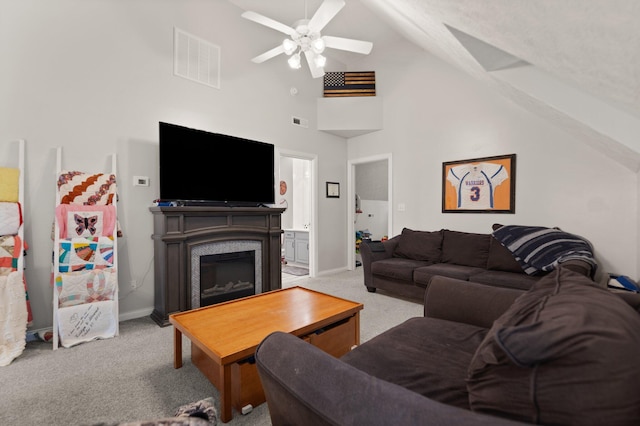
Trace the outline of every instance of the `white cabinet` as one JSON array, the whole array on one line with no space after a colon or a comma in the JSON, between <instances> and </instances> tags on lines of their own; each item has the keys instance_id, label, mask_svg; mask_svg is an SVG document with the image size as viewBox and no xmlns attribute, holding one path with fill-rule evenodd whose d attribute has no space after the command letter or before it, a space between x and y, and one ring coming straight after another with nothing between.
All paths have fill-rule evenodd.
<instances>
[{"instance_id":1,"label":"white cabinet","mask_svg":"<svg viewBox=\"0 0 640 426\"><path fill-rule=\"evenodd\" d=\"M285 231L285 238L283 248L284 246L284 257L287 262L295 262L295 232L289 231Z\"/></svg>"},{"instance_id":2,"label":"white cabinet","mask_svg":"<svg viewBox=\"0 0 640 426\"><path fill-rule=\"evenodd\" d=\"M309 264L309 235L307 231L285 231L285 240L284 244L285 258L286 262L292 262L302 264Z\"/></svg>"}]
</instances>

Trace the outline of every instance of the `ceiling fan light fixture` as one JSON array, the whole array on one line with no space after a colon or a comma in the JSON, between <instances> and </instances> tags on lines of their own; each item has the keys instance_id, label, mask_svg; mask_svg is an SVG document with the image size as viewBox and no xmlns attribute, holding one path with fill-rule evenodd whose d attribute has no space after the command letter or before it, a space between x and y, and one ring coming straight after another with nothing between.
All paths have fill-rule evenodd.
<instances>
[{"instance_id":1,"label":"ceiling fan light fixture","mask_svg":"<svg viewBox=\"0 0 640 426\"><path fill-rule=\"evenodd\" d=\"M283 48L285 53L290 56L291 55L295 52L298 46L297 43L290 39L284 39L282 45Z\"/></svg>"},{"instance_id":2,"label":"ceiling fan light fixture","mask_svg":"<svg viewBox=\"0 0 640 426\"><path fill-rule=\"evenodd\" d=\"M285 34L288 37L275 47L251 59L255 63L261 63L279 55L285 53L288 57L287 61L289 66L294 69L301 69L301 56L304 55L312 76L316 79L324 74L324 69L327 59L323 54L326 49L335 49L362 54L369 54L372 48L372 43L348 38L326 36L320 35L325 27L338 13L346 4L346 0L322 0L320 5L310 19L307 18L307 6L305 1L305 18L297 21L291 26L282 23L252 11L246 11L242 13L242 17Z\"/></svg>"},{"instance_id":3,"label":"ceiling fan light fixture","mask_svg":"<svg viewBox=\"0 0 640 426\"><path fill-rule=\"evenodd\" d=\"M320 53L324 52L326 46L324 40L320 37L317 38L311 42L311 48L313 52L317 54L322 54Z\"/></svg>"},{"instance_id":4,"label":"ceiling fan light fixture","mask_svg":"<svg viewBox=\"0 0 640 426\"><path fill-rule=\"evenodd\" d=\"M320 54L316 54L314 58L314 64L319 68L323 68L326 64L326 59L327 58Z\"/></svg>"},{"instance_id":5,"label":"ceiling fan light fixture","mask_svg":"<svg viewBox=\"0 0 640 426\"><path fill-rule=\"evenodd\" d=\"M301 68L301 64L300 53L296 53L289 58L287 62L288 62L289 66L294 69L297 69Z\"/></svg>"}]
</instances>

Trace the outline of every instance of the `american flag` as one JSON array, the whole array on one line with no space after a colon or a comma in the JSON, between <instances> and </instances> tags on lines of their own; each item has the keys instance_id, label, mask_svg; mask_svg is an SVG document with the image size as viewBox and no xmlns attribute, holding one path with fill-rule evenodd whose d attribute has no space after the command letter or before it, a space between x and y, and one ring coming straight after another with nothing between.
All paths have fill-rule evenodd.
<instances>
[{"instance_id":1,"label":"american flag","mask_svg":"<svg viewBox=\"0 0 640 426\"><path fill-rule=\"evenodd\" d=\"M367 72L326 72L324 76L324 97L341 97L364 96L375 96L375 71Z\"/></svg>"}]
</instances>

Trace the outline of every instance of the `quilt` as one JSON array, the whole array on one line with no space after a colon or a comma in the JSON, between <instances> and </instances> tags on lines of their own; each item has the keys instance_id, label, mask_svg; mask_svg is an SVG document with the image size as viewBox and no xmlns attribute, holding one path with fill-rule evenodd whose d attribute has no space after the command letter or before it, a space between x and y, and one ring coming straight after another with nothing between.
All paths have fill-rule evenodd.
<instances>
[{"instance_id":1,"label":"quilt","mask_svg":"<svg viewBox=\"0 0 640 426\"><path fill-rule=\"evenodd\" d=\"M116 192L116 179L114 174L89 174L77 171L64 171L59 175L57 184L61 204L92 205L107 205L113 203Z\"/></svg>"},{"instance_id":2,"label":"quilt","mask_svg":"<svg viewBox=\"0 0 640 426\"><path fill-rule=\"evenodd\" d=\"M22 273L16 271L6 276L0 276L0 366L4 366L8 365L17 357L22 353L26 345L26 334L28 317L27 306L25 299L25 292L22 277Z\"/></svg>"},{"instance_id":3,"label":"quilt","mask_svg":"<svg viewBox=\"0 0 640 426\"><path fill-rule=\"evenodd\" d=\"M117 285L117 272L112 268L108 269L90 270L57 274L55 278L55 285L58 292L58 307L65 307L108 300L113 300Z\"/></svg>"},{"instance_id":4,"label":"quilt","mask_svg":"<svg viewBox=\"0 0 640 426\"><path fill-rule=\"evenodd\" d=\"M20 203L6 202L0 202L0 235L13 235L17 234L22 223L22 215Z\"/></svg>"},{"instance_id":5,"label":"quilt","mask_svg":"<svg viewBox=\"0 0 640 426\"><path fill-rule=\"evenodd\" d=\"M116 302L110 300L93 303L66 307L58 309L57 314L58 329L61 345L66 348L76 345L80 343L98 339L110 338L115 336L117 331L117 306Z\"/></svg>"},{"instance_id":6,"label":"quilt","mask_svg":"<svg viewBox=\"0 0 640 426\"><path fill-rule=\"evenodd\" d=\"M0 201L14 203L19 201L19 178L20 170L16 168L12 168L0 167Z\"/></svg>"},{"instance_id":7,"label":"quilt","mask_svg":"<svg viewBox=\"0 0 640 426\"><path fill-rule=\"evenodd\" d=\"M6 276L17 269L18 259L21 256L22 244L20 237L12 235L8 235L6 236L0 236L0 276Z\"/></svg>"},{"instance_id":8,"label":"quilt","mask_svg":"<svg viewBox=\"0 0 640 426\"><path fill-rule=\"evenodd\" d=\"M107 205L103 206L99 205L92 206L61 204L56 207L56 218L59 228L59 238L64 239L79 237L88 237L113 236L116 222L116 211L114 205Z\"/></svg>"},{"instance_id":9,"label":"quilt","mask_svg":"<svg viewBox=\"0 0 640 426\"><path fill-rule=\"evenodd\" d=\"M112 237L94 237L92 238L73 238L60 241L59 254L59 272L72 272L84 270L103 269L113 266L114 241Z\"/></svg>"}]
</instances>

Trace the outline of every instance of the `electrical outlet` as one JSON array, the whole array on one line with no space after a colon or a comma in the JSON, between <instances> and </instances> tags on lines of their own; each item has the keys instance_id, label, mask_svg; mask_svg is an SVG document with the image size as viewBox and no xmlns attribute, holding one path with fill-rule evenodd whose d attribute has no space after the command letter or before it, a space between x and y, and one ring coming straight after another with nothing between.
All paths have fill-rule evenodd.
<instances>
[{"instance_id":1,"label":"electrical outlet","mask_svg":"<svg viewBox=\"0 0 640 426\"><path fill-rule=\"evenodd\" d=\"M136 289L138 284L136 280L131 280L130 283L130 285L132 289Z\"/></svg>"}]
</instances>

